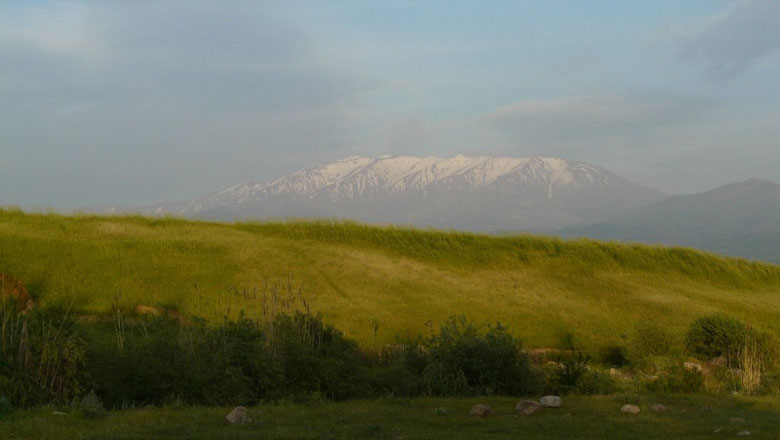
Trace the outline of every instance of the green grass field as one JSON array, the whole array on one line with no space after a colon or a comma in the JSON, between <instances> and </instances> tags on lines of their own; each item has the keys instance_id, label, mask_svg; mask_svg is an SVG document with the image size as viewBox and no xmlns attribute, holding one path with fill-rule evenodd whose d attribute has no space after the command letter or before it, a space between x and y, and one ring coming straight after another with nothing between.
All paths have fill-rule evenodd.
<instances>
[{"instance_id":1,"label":"green grass field","mask_svg":"<svg viewBox=\"0 0 780 440\"><path fill-rule=\"evenodd\" d=\"M184 315L197 315L212 320L238 316L261 317L272 307L303 306L303 301L327 321L368 347L426 334L451 315L463 315L480 324L501 321L532 347L558 346L563 334L573 332L585 350L622 342L642 319L661 323L680 339L693 317L722 310L780 337L780 266L725 258L688 249L602 243L586 240L571 241L531 236L496 237L470 234L368 226L350 223L308 222L225 224L134 217L35 215L9 210L0 211L0 270L21 280L42 306L72 306L79 314L101 314L116 306L128 311L144 305L173 309ZM275 300L271 294L277 284L282 288Z\"/></svg>"},{"instance_id":2,"label":"green grass field","mask_svg":"<svg viewBox=\"0 0 780 440\"><path fill-rule=\"evenodd\" d=\"M161 408L115 411L105 418L89 420L75 414L55 415L53 407L14 413L0 423L0 438L7 439L248 439L252 438L275 439L517 439L704 439L735 438L737 432L749 430L751 439L777 439L780 434L780 401L777 397L751 398L677 397L645 398L639 405L643 412L635 416L619 413L622 403L619 397L564 397L562 408L545 410L533 416L517 416L514 409L517 398L443 399L389 399L301 405L265 405L248 410L253 423L240 426L229 425L224 418L230 408ZM493 416L484 419L468 416L469 407L478 402L488 403L493 409ZM655 413L648 407L658 401L668 407L667 413ZM446 408L448 415L436 415L435 408ZM745 423L733 423L731 418L743 418Z\"/></svg>"}]
</instances>

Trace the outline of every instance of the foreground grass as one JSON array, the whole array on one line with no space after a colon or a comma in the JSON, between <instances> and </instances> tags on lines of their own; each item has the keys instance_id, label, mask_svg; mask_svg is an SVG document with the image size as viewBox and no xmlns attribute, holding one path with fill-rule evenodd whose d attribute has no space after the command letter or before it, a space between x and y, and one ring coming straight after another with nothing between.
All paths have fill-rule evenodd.
<instances>
[{"instance_id":1,"label":"foreground grass","mask_svg":"<svg viewBox=\"0 0 780 440\"><path fill-rule=\"evenodd\" d=\"M780 266L724 258L688 249L606 243L585 240L571 241L529 236L493 237L482 235L365 226L351 223L301 222L234 225L134 217L34 215L0 209L0 270L14 275L28 287L41 306L71 308L80 314L104 314L116 307L130 312L140 305L160 307L216 321L242 314L253 318L266 316L270 308L308 305L352 339L371 347L428 334L449 316L463 314L479 324L503 322L531 347L556 346L566 333L575 333L582 349L591 350L613 344L625 344L640 319L656 321L680 339L693 317L723 310L780 337Z\"/></svg>"},{"instance_id":2,"label":"foreground grass","mask_svg":"<svg viewBox=\"0 0 780 440\"><path fill-rule=\"evenodd\" d=\"M738 431L749 430L753 439L777 439L780 435L780 398L720 397L695 396L648 398L639 403L643 412L635 417L619 413L622 403L617 396L595 397L566 397L562 408L546 410L531 417L519 416L514 413L515 398L500 397L473 399L431 398L408 400L402 399L297 405L273 405L250 408L249 414L254 423L241 426L230 426L224 418L229 408L163 408L115 411L104 419L86 420L76 415L55 415L50 408L14 413L0 424L0 438L7 439L213 439L261 438L266 439L488 439L703 439L734 438ZM493 416L484 419L467 416L469 408L479 401L493 407ZM658 402L665 404L669 410L663 414L650 411L650 405ZM448 415L436 415L435 408L447 408ZM731 418L743 418L745 423L731 423Z\"/></svg>"}]
</instances>

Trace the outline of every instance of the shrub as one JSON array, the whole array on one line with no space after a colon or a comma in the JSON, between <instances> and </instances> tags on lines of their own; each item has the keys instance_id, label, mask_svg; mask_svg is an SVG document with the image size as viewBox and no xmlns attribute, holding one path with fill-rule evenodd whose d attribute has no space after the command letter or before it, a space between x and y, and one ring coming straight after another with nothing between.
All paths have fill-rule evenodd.
<instances>
[{"instance_id":1,"label":"shrub","mask_svg":"<svg viewBox=\"0 0 780 440\"><path fill-rule=\"evenodd\" d=\"M423 378L429 394L469 394L476 395L503 394L521 394L529 388L530 372L530 363L527 355L520 352L521 342L510 334L500 323L483 333L463 317L451 317L440 329L439 333L431 337L428 341L430 360L423 373Z\"/></svg>"},{"instance_id":2,"label":"shrub","mask_svg":"<svg viewBox=\"0 0 780 440\"><path fill-rule=\"evenodd\" d=\"M702 373L696 369L688 369L682 366L674 366L660 373L657 379L647 384L647 388L651 391L661 393L694 393L701 392L704 387L704 377Z\"/></svg>"},{"instance_id":3,"label":"shrub","mask_svg":"<svg viewBox=\"0 0 780 440\"><path fill-rule=\"evenodd\" d=\"M752 351L751 356L757 356L764 362L771 364L775 357L771 339L768 334L760 332L747 324L735 318L720 313L699 317L690 326L686 336L686 348L693 354L701 357L710 358L721 356L725 356L731 365L737 366L748 350Z\"/></svg>"},{"instance_id":4,"label":"shrub","mask_svg":"<svg viewBox=\"0 0 780 440\"><path fill-rule=\"evenodd\" d=\"M79 372L84 363L86 344L66 314L47 316L38 311L21 314L13 305L0 298L0 341L0 395L5 395L8 400L22 407L51 402L58 403L66 403L81 391L81 378Z\"/></svg>"},{"instance_id":5,"label":"shrub","mask_svg":"<svg viewBox=\"0 0 780 440\"><path fill-rule=\"evenodd\" d=\"M0 420L1 420L12 412L14 408L10 401L4 396L0 395Z\"/></svg>"},{"instance_id":6,"label":"shrub","mask_svg":"<svg viewBox=\"0 0 780 440\"><path fill-rule=\"evenodd\" d=\"M602 352L601 358L604 363L608 365L613 367L620 368L625 366L629 364L628 353L626 347L622 346L607 346Z\"/></svg>"},{"instance_id":7,"label":"shrub","mask_svg":"<svg viewBox=\"0 0 780 440\"><path fill-rule=\"evenodd\" d=\"M582 378L589 370L588 363L592 357L575 350L573 353L565 355L560 358L561 367L557 370L556 381L560 392L566 393L567 392L575 391L580 384Z\"/></svg>"},{"instance_id":8,"label":"shrub","mask_svg":"<svg viewBox=\"0 0 780 440\"><path fill-rule=\"evenodd\" d=\"M341 332L329 325L325 325L320 317L302 313L297 313L291 316L281 315L277 317L270 328L269 345L272 354L279 359L283 375L275 390L280 397L290 397L294 399L306 398L310 393L317 392L329 399L344 399L352 397L362 397L370 394L370 383L366 366L362 354L354 341L345 338Z\"/></svg>"},{"instance_id":9,"label":"shrub","mask_svg":"<svg viewBox=\"0 0 780 440\"><path fill-rule=\"evenodd\" d=\"M77 412L83 417L88 418L97 418L106 416L107 412L101 399L95 394L94 390L93 390L77 402L76 407Z\"/></svg>"},{"instance_id":10,"label":"shrub","mask_svg":"<svg viewBox=\"0 0 780 440\"><path fill-rule=\"evenodd\" d=\"M576 392L580 394L590 395L601 394L613 394L617 389L617 384L615 379L607 372L591 370L584 373L580 378L574 390Z\"/></svg>"}]
</instances>

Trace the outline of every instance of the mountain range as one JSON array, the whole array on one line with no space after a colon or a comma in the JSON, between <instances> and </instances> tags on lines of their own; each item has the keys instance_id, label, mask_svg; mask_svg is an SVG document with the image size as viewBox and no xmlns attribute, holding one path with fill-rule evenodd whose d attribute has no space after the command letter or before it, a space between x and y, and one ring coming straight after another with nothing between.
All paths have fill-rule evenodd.
<instances>
[{"instance_id":1,"label":"mountain range","mask_svg":"<svg viewBox=\"0 0 780 440\"><path fill-rule=\"evenodd\" d=\"M780 263L780 185L766 180L753 178L743 182L726 185L701 194L673 196L633 211L616 216L605 221L582 227L568 227L559 232L562 236L573 237L579 236L601 239L690 246L722 254L766 260Z\"/></svg>"},{"instance_id":2,"label":"mountain range","mask_svg":"<svg viewBox=\"0 0 780 440\"><path fill-rule=\"evenodd\" d=\"M241 183L211 194L180 202L160 204L140 209L145 214L178 216L221 221L260 218L337 218L384 224L393 224L486 232L529 232L578 237L691 246L724 254L780 262L780 185L759 178L724 186L702 194L672 196L641 186L603 168L586 163L547 157L512 158L508 157L468 157L463 155L450 158L405 156L351 157L297 172L269 182Z\"/></svg>"},{"instance_id":3,"label":"mountain range","mask_svg":"<svg viewBox=\"0 0 780 440\"><path fill-rule=\"evenodd\" d=\"M159 205L150 209L152 213L220 220L266 217L331 217L352 219L366 222L460 229L485 232L506 231L534 231L551 232L569 225L590 223L664 199L663 193L640 186L602 168L584 163L544 157L521 158L456 156L452 158L398 156L376 158L352 157L295 173L268 183L242 183L210 195L179 203Z\"/></svg>"}]
</instances>

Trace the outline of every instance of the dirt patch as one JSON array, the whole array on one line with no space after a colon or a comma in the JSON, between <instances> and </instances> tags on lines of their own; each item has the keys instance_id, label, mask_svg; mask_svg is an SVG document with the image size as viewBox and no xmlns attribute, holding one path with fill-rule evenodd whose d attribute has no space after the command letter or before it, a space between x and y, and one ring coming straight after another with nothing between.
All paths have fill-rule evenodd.
<instances>
[{"instance_id":1,"label":"dirt patch","mask_svg":"<svg viewBox=\"0 0 780 440\"><path fill-rule=\"evenodd\" d=\"M190 323L188 319L176 311L148 305L141 304L136 307L135 310L138 314L144 315L161 316L165 316L182 324Z\"/></svg>"},{"instance_id":2,"label":"dirt patch","mask_svg":"<svg viewBox=\"0 0 780 440\"><path fill-rule=\"evenodd\" d=\"M10 297L15 299L21 311L24 312L30 311L34 306L34 302L24 285L15 278L8 274L0 273L0 298Z\"/></svg>"}]
</instances>

